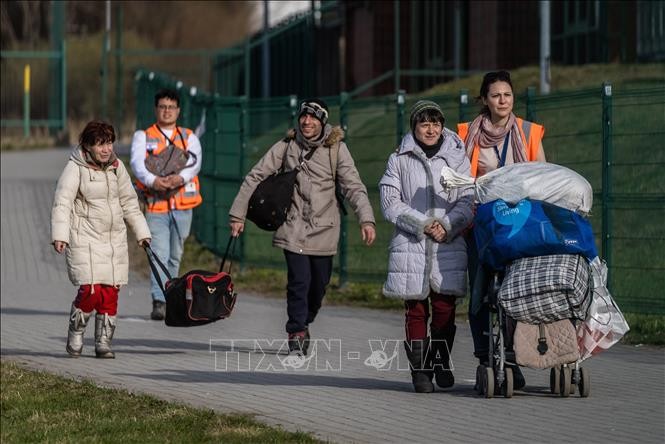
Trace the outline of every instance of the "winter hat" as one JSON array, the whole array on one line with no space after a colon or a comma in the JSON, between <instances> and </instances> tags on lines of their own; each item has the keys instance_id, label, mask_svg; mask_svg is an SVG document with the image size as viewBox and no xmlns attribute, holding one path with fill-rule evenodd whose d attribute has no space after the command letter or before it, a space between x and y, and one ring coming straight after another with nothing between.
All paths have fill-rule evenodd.
<instances>
[{"instance_id":1,"label":"winter hat","mask_svg":"<svg viewBox=\"0 0 665 444\"><path fill-rule=\"evenodd\" d=\"M328 107L326 103L320 99L307 99L301 102L298 118L302 117L305 114L309 114L311 115L320 121L322 126L325 126L328 120L329 114Z\"/></svg>"},{"instance_id":2,"label":"winter hat","mask_svg":"<svg viewBox=\"0 0 665 444\"><path fill-rule=\"evenodd\" d=\"M410 123L411 130L415 131L416 124L418 123L422 114L427 111L433 111L439 114L441 118L442 126L445 121L445 118L442 110L438 104L432 101L428 100L420 100L415 103L411 110Z\"/></svg>"}]
</instances>

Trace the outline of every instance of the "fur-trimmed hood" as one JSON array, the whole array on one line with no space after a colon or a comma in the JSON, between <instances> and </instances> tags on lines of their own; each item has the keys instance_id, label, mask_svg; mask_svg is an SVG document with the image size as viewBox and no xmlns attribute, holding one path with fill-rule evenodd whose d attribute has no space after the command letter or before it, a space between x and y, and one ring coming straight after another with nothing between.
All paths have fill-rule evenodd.
<instances>
[{"instance_id":1,"label":"fur-trimmed hood","mask_svg":"<svg viewBox=\"0 0 665 444\"><path fill-rule=\"evenodd\" d=\"M229 212L232 221L243 222L246 216L249 202L256 187L268 177L280 171L288 171L299 170L287 215L287 219L273 235L273 246L299 254L322 256L336 255L340 232L340 208L336 195L337 184L347 202L356 215L360 224L370 223L376 224L366 188L362 182L348 147L343 141L344 133L341 128L326 125L320 139L302 142L302 134L296 129L291 129L284 138L273 145L247 174Z\"/></svg>"},{"instance_id":2,"label":"fur-trimmed hood","mask_svg":"<svg viewBox=\"0 0 665 444\"><path fill-rule=\"evenodd\" d=\"M323 142L323 146L330 147L334 145L339 142L343 141L345 136L344 130L339 126L326 125L326 127L330 127L329 133L327 137ZM284 139L285 143L296 139L296 131L294 127L288 130L286 135ZM324 133L327 128L323 128Z\"/></svg>"}]
</instances>

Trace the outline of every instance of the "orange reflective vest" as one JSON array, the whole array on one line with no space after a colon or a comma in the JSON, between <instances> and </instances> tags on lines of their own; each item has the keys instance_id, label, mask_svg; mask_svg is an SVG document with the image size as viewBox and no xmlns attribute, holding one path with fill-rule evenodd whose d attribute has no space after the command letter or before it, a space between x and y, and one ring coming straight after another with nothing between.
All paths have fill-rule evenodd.
<instances>
[{"instance_id":1,"label":"orange reflective vest","mask_svg":"<svg viewBox=\"0 0 665 444\"><path fill-rule=\"evenodd\" d=\"M526 121L520 118L515 118L526 150L527 160L532 161L536 160L545 130L543 126L532 122ZM471 172L472 176L476 177L477 173L480 147L477 143L473 149L470 161L471 165ZM459 137L465 142L468 134L469 122L458 124L457 128Z\"/></svg>"},{"instance_id":2,"label":"orange reflective vest","mask_svg":"<svg viewBox=\"0 0 665 444\"><path fill-rule=\"evenodd\" d=\"M202 203L202 197L200 193L200 186L198 176L195 176L190 182L185 184L179 189L177 193L168 199L160 199L151 193L151 189L136 179L137 187L143 192L146 198L147 204L146 208L148 212L161 213L165 213L171 210L185 210L193 208ZM158 154L168 146L166 137L161 132L155 123L145 131L146 135L146 157L150 155L150 151L154 154ZM172 139L169 141L180 149L187 150L187 141L192 132L190 129L179 127L173 131Z\"/></svg>"}]
</instances>

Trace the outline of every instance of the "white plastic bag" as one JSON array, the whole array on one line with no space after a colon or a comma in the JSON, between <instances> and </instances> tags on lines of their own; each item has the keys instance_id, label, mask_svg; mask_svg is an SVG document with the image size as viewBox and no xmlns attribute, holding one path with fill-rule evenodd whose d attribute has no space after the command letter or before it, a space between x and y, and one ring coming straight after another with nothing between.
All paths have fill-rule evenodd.
<instances>
[{"instance_id":1,"label":"white plastic bag","mask_svg":"<svg viewBox=\"0 0 665 444\"><path fill-rule=\"evenodd\" d=\"M475 185L475 198L481 204L501 199L509 203L514 204L525 198L543 201L577 212L585 216L590 213L593 202L593 195L592 188L588 181L575 171L557 164L540 162L526 162L512 164L499 168L476 179L470 176L464 176L447 167L443 167L440 181L444 189L448 191L454 188Z\"/></svg>"},{"instance_id":2,"label":"white plastic bag","mask_svg":"<svg viewBox=\"0 0 665 444\"><path fill-rule=\"evenodd\" d=\"M607 273L607 265L597 257L590 263L594 286L592 299L586 320L577 325L577 337L581 361L610 348L622 338L629 330L629 325L610 294L606 287Z\"/></svg>"}]
</instances>

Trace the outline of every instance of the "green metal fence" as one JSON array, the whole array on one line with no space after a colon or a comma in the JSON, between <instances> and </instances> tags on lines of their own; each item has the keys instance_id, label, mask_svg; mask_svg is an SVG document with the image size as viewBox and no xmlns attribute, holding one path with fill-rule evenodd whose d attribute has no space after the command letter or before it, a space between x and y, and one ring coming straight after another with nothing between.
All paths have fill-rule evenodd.
<instances>
[{"instance_id":1,"label":"green metal fence","mask_svg":"<svg viewBox=\"0 0 665 444\"><path fill-rule=\"evenodd\" d=\"M658 173L665 165L665 84L615 91L608 85L592 89L538 96L531 89L516 98L515 113L546 126L544 145L548 160L574 169L588 179L595 192L591 220L602 256L607 260L610 271L610 288L623 309L636 312L665 313L665 186ZM261 156L293 126L298 97L292 96L247 101L245 97L222 97L191 93L180 84L183 100L182 125L197 128L205 111L205 130L202 138L204 158L201 176L204 204L195 212L194 233L198 240L217 254L221 254L228 238L228 210L244 175ZM409 109L418 97L408 97L402 92L395 95L369 98L355 98L347 94L325 98L331 109L330 123L339 123L346 131L346 140L365 183L377 217L377 242L370 249L362 245L354 214L345 217L336 268L341 280L362 280L380 282L385 277L388 254L387 247L394 227L381 218L377 185L389 157L408 128ZM243 236L238 258L243 265L283 267L282 252L271 247L270 235L249 223ZM152 119L152 94L161 86L179 87L178 83L160 75L142 72L137 75L138 127L145 127ZM446 126L454 130L458 122L471 120L478 111L463 90L459 95L428 97L440 104L446 116Z\"/></svg>"},{"instance_id":2,"label":"green metal fence","mask_svg":"<svg viewBox=\"0 0 665 444\"><path fill-rule=\"evenodd\" d=\"M51 8L52 22L49 48L18 48L0 51L0 78L2 93L0 116L0 127L5 128L23 128L25 137L29 136L33 128L47 128L51 130L64 130L67 122L67 101L66 94L67 84L66 47L63 28L64 18L64 2L52 2Z\"/></svg>"}]
</instances>

